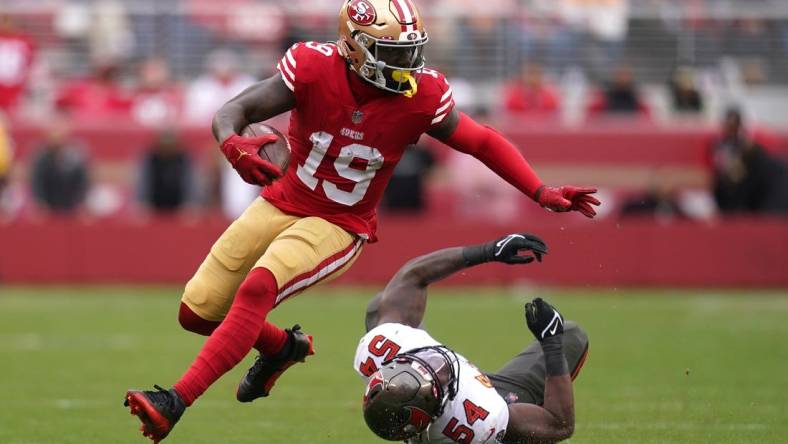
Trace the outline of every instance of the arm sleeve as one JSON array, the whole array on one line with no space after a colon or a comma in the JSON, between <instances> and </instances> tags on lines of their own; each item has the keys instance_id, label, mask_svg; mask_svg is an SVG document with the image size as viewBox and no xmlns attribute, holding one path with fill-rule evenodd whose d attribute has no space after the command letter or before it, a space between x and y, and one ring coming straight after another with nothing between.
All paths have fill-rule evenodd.
<instances>
[{"instance_id":1,"label":"arm sleeve","mask_svg":"<svg viewBox=\"0 0 788 444\"><path fill-rule=\"evenodd\" d=\"M496 131L488 127L479 124L465 114L461 114L459 123L454 133L443 142L458 151L472 155L483 163L491 170L519 190L533 199L538 188L543 185L536 173L517 148Z\"/></svg>"}]
</instances>

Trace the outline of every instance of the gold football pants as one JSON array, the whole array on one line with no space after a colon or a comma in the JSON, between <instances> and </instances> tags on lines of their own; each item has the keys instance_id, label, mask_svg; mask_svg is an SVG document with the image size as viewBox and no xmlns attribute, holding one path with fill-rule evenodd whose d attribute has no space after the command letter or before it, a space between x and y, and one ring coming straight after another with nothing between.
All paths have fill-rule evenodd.
<instances>
[{"instance_id":1,"label":"gold football pants","mask_svg":"<svg viewBox=\"0 0 788 444\"><path fill-rule=\"evenodd\" d=\"M259 196L226 230L213 245L209 253L191 280L186 285L182 300L189 308L203 319L217 321L224 319L231 305L236 292L245 277L253 268L264 267L274 275L278 286L276 305L318 283L327 282L339 276L351 266L362 250L364 240L319 217L300 217L285 214Z\"/></svg>"}]
</instances>

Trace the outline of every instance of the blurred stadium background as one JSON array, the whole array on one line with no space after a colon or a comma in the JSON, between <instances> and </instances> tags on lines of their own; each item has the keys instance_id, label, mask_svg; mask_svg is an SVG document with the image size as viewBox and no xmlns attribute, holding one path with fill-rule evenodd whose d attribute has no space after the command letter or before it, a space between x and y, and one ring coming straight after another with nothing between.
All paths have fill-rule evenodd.
<instances>
[{"instance_id":1,"label":"blurred stadium background","mask_svg":"<svg viewBox=\"0 0 788 444\"><path fill-rule=\"evenodd\" d=\"M451 279L431 308L430 325L441 337L487 369L501 363L528 339L515 314L524 298L543 293L589 328L593 354L577 387L578 429L573 442L785 442L788 438L786 356L788 284L788 2L781 0L417 0L430 31L429 64L447 74L460 109L490 124L515 141L546 182L598 186L604 204L597 219L545 213L472 160L424 137L399 166L381 209L380 243L368 247L353 269L328 290L316 289L278 311L275 320L304 322L321 335L315 364L294 370L281 395L250 411L228 401L235 378L227 378L174 434L171 442L372 442L360 419L357 384L349 368L365 301L408 258L445 246L485 241L515 229L539 233L551 247L550 257L541 266L522 269L487 265ZM135 442L132 420L121 416L120 394L129 386L174 380L202 341L179 330L174 318L180 289L216 237L259 191L239 181L220 157L208 128L215 109L250 83L272 74L280 55L296 40L334 40L339 0L157 0L0 0L0 394L0 443ZM480 317L473 332L467 326L472 312ZM272 123L284 130L286 116ZM303 428L299 415L316 425Z\"/></svg>"}]
</instances>

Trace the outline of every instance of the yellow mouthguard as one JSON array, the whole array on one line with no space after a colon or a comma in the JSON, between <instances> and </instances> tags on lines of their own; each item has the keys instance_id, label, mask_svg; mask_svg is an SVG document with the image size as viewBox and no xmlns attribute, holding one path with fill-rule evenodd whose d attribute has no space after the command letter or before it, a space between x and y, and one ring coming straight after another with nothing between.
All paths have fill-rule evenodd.
<instances>
[{"instance_id":1,"label":"yellow mouthguard","mask_svg":"<svg viewBox=\"0 0 788 444\"><path fill-rule=\"evenodd\" d=\"M416 80L409 71L400 70L396 70L392 72L392 78L395 82L402 83L409 83L410 88L404 95L409 98L413 97L417 92L417 84Z\"/></svg>"}]
</instances>

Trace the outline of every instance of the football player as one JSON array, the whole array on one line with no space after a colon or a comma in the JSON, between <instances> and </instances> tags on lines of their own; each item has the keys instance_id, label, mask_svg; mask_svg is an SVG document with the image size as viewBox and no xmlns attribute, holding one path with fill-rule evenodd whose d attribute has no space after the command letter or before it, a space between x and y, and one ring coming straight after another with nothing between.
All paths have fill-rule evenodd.
<instances>
[{"instance_id":1,"label":"football player","mask_svg":"<svg viewBox=\"0 0 788 444\"><path fill-rule=\"evenodd\" d=\"M574 406L572 382L582 367L588 352L588 337L575 322L566 321L556 309L539 297L525 305L525 322L537 340L496 373L483 373L464 357L438 342L419 326L425 313L428 285L465 268L491 261L515 264L539 261L548 249L539 238L528 234L513 234L484 245L441 250L412 260L399 270L383 291L369 303L366 318L367 331L356 351L353 368L367 380L363 406L364 418L369 428L381 438L394 441L473 444L494 443L556 442L568 438L574 431Z\"/></svg>"},{"instance_id":2,"label":"football player","mask_svg":"<svg viewBox=\"0 0 788 444\"><path fill-rule=\"evenodd\" d=\"M155 441L164 439L183 413L213 382L240 362L253 347L261 354L238 387L237 399L245 403L268 395L281 373L314 352L312 338L301 332L299 326L284 330L265 320L276 305L316 284L337 277L350 267L366 242L375 242L376 208L394 168L405 150L425 133L462 152L475 156L485 165L543 207L553 211L576 211L593 218L596 189L545 186L517 149L497 132L456 111L450 85L441 73L425 67L423 51L429 39L419 13L411 0L346 0L339 13L339 40L335 43L304 42L293 45L279 62L277 74L254 85L223 106L213 119L213 131L224 155L245 181L264 187L262 194L220 237L185 288L178 320L186 330L210 337L189 369L171 390L128 391L125 402L143 423L143 433ZM238 135L247 124L265 120L291 110L288 140L292 148L290 168L285 172L258 156L260 147L276 140L275 135L247 138Z\"/></svg>"}]
</instances>

